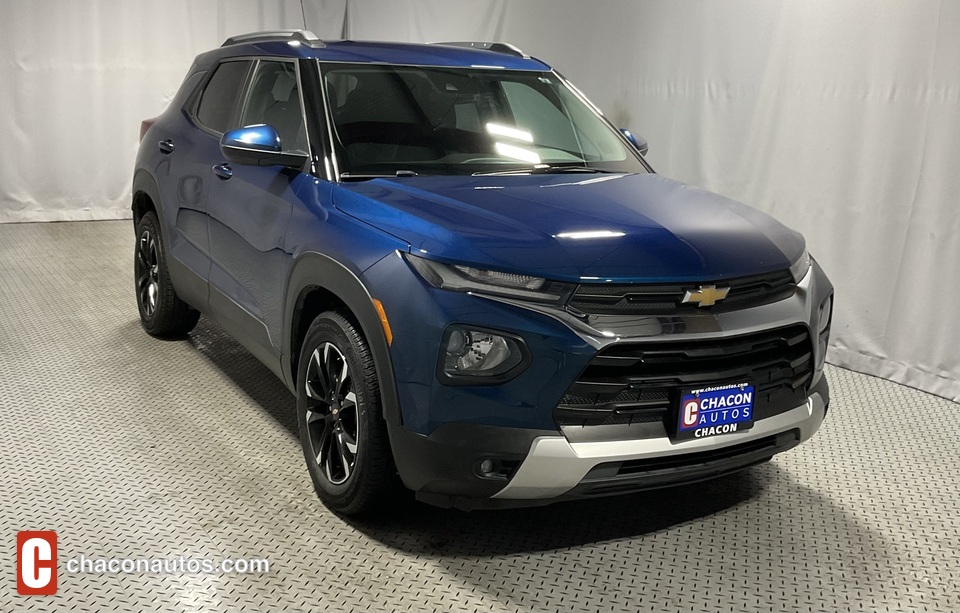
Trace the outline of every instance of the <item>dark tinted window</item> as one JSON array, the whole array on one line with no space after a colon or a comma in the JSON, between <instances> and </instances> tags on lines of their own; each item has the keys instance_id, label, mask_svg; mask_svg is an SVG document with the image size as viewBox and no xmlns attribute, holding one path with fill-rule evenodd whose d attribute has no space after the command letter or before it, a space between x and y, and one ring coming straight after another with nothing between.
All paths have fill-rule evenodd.
<instances>
[{"instance_id":1,"label":"dark tinted window","mask_svg":"<svg viewBox=\"0 0 960 613\"><path fill-rule=\"evenodd\" d=\"M291 62L261 61L252 82L240 123L241 126L260 124L266 124L278 131L284 151L296 150L305 152L307 147L295 65Z\"/></svg>"},{"instance_id":2,"label":"dark tinted window","mask_svg":"<svg viewBox=\"0 0 960 613\"><path fill-rule=\"evenodd\" d=\"M240 92L249 67L249 62L245 61L224 62L219 65L203 91L197 111L197 120L206 127L217 132L224 132L231 128L230 124Z\"/></svg>"}]
</instances>

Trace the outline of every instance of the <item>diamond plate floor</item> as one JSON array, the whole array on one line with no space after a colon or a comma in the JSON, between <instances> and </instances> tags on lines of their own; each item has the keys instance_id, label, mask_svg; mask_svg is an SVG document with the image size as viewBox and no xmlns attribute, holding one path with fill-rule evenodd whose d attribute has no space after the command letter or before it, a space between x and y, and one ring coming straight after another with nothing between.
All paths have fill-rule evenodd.
<instances>
[{"instance_id":1,"label":"diamond plate floor","mask_svg":"<svg viewBox=\"0 0 960 613\"><path fill-rule=\"evenodd\" d=\"M960 447L955 420L960 406L895 384L831 367L833 411L817 438L768 464L722 480L660 492L528 510L464 514L398 500L394 515L377 523L349 522L327 511L313 494L294 433L294 399L267 370L205 318L187 341L163 342L149 338L139 326L131 285L132 229L129 222L0 225L0 543L0 611L680 611L959 611L960 600ZM52 528L59 533L61 561L73 557L265 557L271 572L260 575L65 574L61 567L59 592L53 597L18 597L14 585L15 531Z\"/></svg>"}]
</instances>

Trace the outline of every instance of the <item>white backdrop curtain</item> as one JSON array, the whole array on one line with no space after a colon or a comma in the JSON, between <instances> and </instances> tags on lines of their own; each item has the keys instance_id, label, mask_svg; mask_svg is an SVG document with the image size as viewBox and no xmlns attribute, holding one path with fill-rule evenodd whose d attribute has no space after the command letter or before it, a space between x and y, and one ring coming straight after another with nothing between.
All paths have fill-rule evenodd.
<instances>
[{"instance_id":1,"label":"white backdrop curtain","mask_svg":"<svg viewBox=\"0 0 960 613\"><path fill-rule=\"evenodd\" d=\"M647 137L651 147L649 159L660 173L737 198L769 212L806 235L810 248L838 287L830 361L960 400L960 316L960 213L960 3L947 0L781 0L730 0L723 2L640 0L305 0L302 14L299 2L260 1L72 2L0 0L0 132L8 142L0 144L0 221L103 218L127 215L129 182L140 119L158 114L175 91L193 56L239 31L306 25L322 37L413 41L462 40L506 40L549 62L574 81L616 123Z\"/></svg>"},{"instance_id":2,"label":"white backdrop curtain","mask_svg":"<svg viewBox=\"0 0 960 613\"><path fill-rule=\"evenodd\" d=\"M174 95L196 55L219 45L231 35L255 30L303 27L304 13L319 35L340 38L343 25L345 1L305 3L303 12L297 0L0 0L0 222L106 219L129 216L131 179L141 120L158 115Z\"/></svg>"}]
</instances>

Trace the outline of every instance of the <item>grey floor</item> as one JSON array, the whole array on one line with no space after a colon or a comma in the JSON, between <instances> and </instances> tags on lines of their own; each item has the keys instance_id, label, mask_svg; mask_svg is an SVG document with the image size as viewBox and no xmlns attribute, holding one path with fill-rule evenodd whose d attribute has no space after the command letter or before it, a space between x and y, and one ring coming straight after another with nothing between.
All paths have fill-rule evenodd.
<instances>
[{"instance_id":1,"label":"grey floor","mask_svg":"<svg viewBox=\"0 0 960 613\"><path fill-rule=\"evenodd\" d=\"M957 404L877 379L830 367L834 403L827 423L815 439L763 466L713 482L640 495L527 510L470 514L432 509L404 499L379 522L354 522L334 515L319 503L311 488L295 436L294 399L268 371L205 318L187 340L161 343L140 329L132 291L132 228L129 222L82 223L0 225L0 536L7 554L0 557L0 611L339 611L362 610L459 611L959 611L960 607L960 452ZM270 560L270 572L256 575L67 574L62 563L81 554L89 558L262 557ZM13 583L16 530L55 529L60 541L59 593L52 597L17 597Z\"/></svg>"}]
</instances>

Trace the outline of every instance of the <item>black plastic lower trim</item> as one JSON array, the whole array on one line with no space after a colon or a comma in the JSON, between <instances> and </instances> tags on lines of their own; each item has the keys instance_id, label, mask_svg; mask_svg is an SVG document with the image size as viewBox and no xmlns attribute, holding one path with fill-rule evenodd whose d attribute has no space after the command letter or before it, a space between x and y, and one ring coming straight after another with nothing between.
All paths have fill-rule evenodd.
<instances>
[{"instance_id":1,"label":"black plastic lower trim","mask_svg":"<svg viewBox=\"0 0 960 613\"><path fill-rule=\"evenodd\" d=\"M525 459L536 437L559 435L559 431L515 428L463 423L448 423L438 427L429 435L414 433L398 425L389 428L390 440L396 465L401 478L406 487L416 492L419 499L438 506L468 508L475 506L466 499L487 499L505 487L514 470ZM502 468L501 473L486 477L479 475L478 466L485 459L498 460Z\"/></svg>"}]
</instances>

